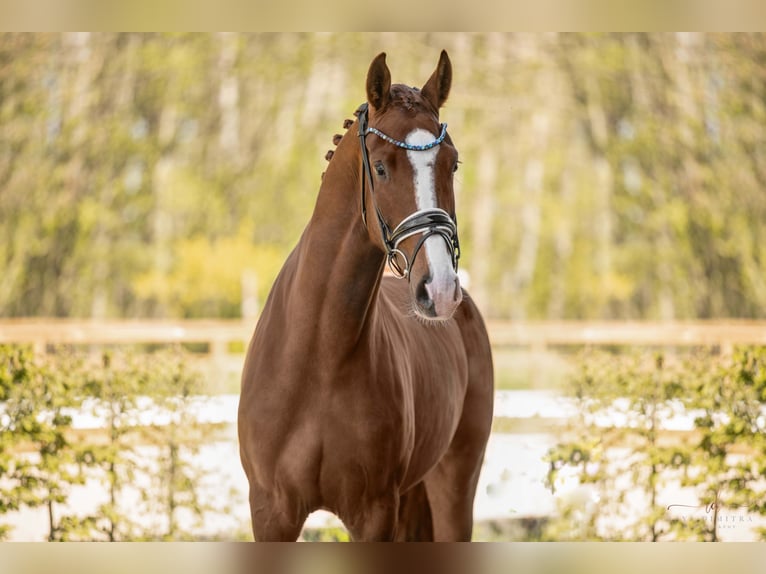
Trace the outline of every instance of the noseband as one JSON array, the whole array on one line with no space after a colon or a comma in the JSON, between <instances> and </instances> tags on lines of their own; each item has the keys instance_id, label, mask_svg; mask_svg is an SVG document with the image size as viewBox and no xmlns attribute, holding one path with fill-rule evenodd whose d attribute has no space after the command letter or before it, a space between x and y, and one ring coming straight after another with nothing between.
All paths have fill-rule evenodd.
<instances>
[{"instance_id":1,"label":"noseband","mask_svg":"<svg viewBox=\"0 0 766 574\"><path fill-rule=\"evenodd\" d=\"M439 235L445 240L452 258L453 268L457 271L460 254L456 218L439 208L420 209L406 217L391 231L378 207L374 194L374 187L366 141L367 134L372 133L392 144L404 149L414 151L425 151L438 145L445 139L447 124L441 124L441 135L433 141L423 145L414 145L394 139L375 128L368 126L368 103L363 103L358 110L359 134L363 165L361 181L361 202L362 220L367 228L365 179L369 180L370 191L379 225L382 241L386 250L388 266L396 278L408 278L416 256L427 239L433 235ZM405 239L419 234L421 235L409 259L399 246Z\"/></svg>"}]
</instances>

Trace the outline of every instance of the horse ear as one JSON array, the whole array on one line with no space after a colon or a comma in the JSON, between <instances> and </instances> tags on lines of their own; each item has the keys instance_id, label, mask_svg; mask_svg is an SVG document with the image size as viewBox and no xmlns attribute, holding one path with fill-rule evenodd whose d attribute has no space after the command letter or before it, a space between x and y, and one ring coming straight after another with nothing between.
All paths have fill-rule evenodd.
<instances>
[{"instance_id":1,"label":"horse ear","mask_svg":"<svg viewBox=\"0 0 766 574\"><path fill-rule=\"evenodd\" d=\"M380 53L372 62L368 71L366 87L368 103L376 110L382 110L388 104L390 97L391 78L389 69L386 63L386 53Z\"/></svg>"},{"instance_id":2,"label":"horse ear","mask_svg":"<svg viewBox=\"0 0 766 574\"><path fill-rule=\"evenodd\" d=\"M448 55L446 51L442 50L438 64L436 69L424 86L421 91L424 97L433 105L436 110L440 109L446 100L450 91L452 79L452 66Z\"/></svg>"}]
</instances>

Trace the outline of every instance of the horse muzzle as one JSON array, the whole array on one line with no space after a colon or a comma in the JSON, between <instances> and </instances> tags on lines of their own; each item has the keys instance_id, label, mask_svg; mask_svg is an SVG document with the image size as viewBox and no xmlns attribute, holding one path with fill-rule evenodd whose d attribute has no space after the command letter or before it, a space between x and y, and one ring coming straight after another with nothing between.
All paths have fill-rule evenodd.
<instances>
[{"instance_id":1,"label":"horse muzzle","mask_svg":"<svg viewBox=\"0 0 766 574\"><path fill-rule=\"evenodd\" d=\"M415 288L414 301L415 311L422 317L428 320L449 320L462 301L462 291L457 274L453 272L434 277L428 276L420 280Z\"/></svg>"}]
</instances>

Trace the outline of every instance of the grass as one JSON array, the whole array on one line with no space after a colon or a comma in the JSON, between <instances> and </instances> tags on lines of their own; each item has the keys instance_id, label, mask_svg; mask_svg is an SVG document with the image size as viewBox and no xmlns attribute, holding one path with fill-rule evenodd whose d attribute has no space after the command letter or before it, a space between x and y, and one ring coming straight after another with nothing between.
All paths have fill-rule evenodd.
<instances>
[{"instance_id":1,"label":"grass","mask_svg":"<svg viewBox=\"0 0 766 574\"><path fill-rule=\"evenodd\" d=\"M558 389L563 386L572 369L572 365L565 353L561 353L551 350L534 350L523 348L504 347L493 349L493 358L495 370L495 386L497 390L539 390Z\"/></svg>"},{"instance_id":2,"label":"grass","mask_svg":"<svg viewBox=\"0 0 766 574\"><path fill-rule=\"evenodd\" d=\"M493 349L493 358L495 370L495 386L497 390L544 390L561 388L571 371L572 366L567 354L551 350L537 351L526 348L510 348L506 347ZM201 372L204 380L204 392L211 395L228 394L239 394L241 371L245 358L244 354L234 353L237 349L229 349L230 353L222 362L218 363L203 354L196 355L200 357L194 366Z\"/></svg>"}]
</instances>

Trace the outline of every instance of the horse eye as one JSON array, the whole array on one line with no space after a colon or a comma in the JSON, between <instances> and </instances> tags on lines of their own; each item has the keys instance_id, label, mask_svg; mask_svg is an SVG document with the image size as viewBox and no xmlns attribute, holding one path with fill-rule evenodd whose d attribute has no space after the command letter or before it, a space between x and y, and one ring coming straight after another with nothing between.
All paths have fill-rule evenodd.
<instances>
[{"instance_id":1,"label":"horse eye","mask_svg":"<svg viewBox=\"0 0 766 574\"><path fill-rule=\"evenodd\" d=\"M381 162L376 162L374 167L375 167L376 174L381 177L383 177L387 174L385 168Z\"/></svg>"},{"instance_id":2,"label":"horse eye","mask_svg":"<svg viewBox=\"0 0 766 574\"><path fill-rule=\"evenodd\" d=\"M458 163L457 161L454 165L453 169L453 173L457 172L458 170Z\"/></svg>"}]
</instances>

